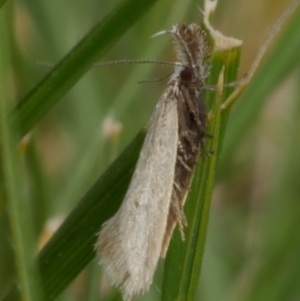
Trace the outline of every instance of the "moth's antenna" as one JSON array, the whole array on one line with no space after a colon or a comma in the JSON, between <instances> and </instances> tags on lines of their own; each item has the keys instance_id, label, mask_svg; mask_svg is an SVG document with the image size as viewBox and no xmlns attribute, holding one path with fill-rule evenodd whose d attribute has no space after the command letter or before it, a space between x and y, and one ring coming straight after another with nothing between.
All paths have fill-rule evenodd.
<instances>
[{"instance_id":1,"label":"moth's antenna","mask_svg":"<svg viewBox=\"0 0 300 301\"><path fill-rule=\"evenodd\" d=\"M172 62L156 60L137 60L125 59L123 60L119 60L103 62L104 63L100 62L93 64L93 67L102 67L118 65L124 64L122 65L137 64L149 64L164 65L168 65L177 67L181 67L185 66L182 63L178 62ZM55 65L56 64L44 61L37 61L37 66L43 68L50 69L54 67Z\"/></svg>"},{"instance_id":2,"label":"moth's antenna","mask_svg":"<svg viewBox=\"0 0 300 301\"><path fill-rule=\"evenodd\" d=\"M97 67L101 67L113 65L128 64L149 64L164 65L168 65L180 67L185 66L181 63L177 62L173 62L154 60L129 60L126 59L122 60L111 61L100 63L96 63L92 66Z\"/></svg>"}]
</instances>

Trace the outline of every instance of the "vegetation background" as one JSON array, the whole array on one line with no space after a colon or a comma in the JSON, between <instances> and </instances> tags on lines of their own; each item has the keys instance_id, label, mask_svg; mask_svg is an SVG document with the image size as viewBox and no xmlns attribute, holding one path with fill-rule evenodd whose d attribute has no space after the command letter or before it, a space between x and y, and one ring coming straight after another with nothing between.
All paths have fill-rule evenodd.
<instances>
[{"instance_id":1,"label":"vegetation background","mask_svg":"<svg viewBox=\"0 0 300 301\"><path fill-rule=\"evenodd\" d=\"M294 50L300 48L300 40L293 33L300 25L299 8L284 25L269 50L257 76L233 109L229 122L217 171L203 264L196 300L258 301L263 300L300 300L300 184L300 141L299 56ZM58 225L73 209L84 194L147 122L151 116L166 81L141 84L136 82L161 77L171 72L170 68L144 65L132 66L117 66L93 68L81 78L37 124L18 146L19 202L12 203L2 194L0 204L0 301L17 280L15 257L24 250L38 252ZM112 10L119 1L33 1L2 1L0 14L1 58L1 109L5 98L10 108L16 105L49 71L43 62L58 63L96 23ZM154 4L101 58L101 62L122 59L155 59L173 61L175 57L169 35L149 39L150 36L179 22L200 23L202 18L197 6L204 7L201 1L164 0ZM227 35L243 40L239 76L246 74L270 28L289 4L285 1L258 0L248 1L228 0L219 2L213 22L214 27ZM95 259L56 300L103 300L107 287ZM162 264L150 292L137 300L157 300L160 292ZM14 231L21 225L29 236L15 242ZM4 172L1 191L10 186ZM1 134L2 155L5 151L3 128ZM22 223L14 214L15 210L22 212ZM1 170L7 158L3 154ZM121 298L113 293L111 298Z\"/></svg>"}]
</instances>

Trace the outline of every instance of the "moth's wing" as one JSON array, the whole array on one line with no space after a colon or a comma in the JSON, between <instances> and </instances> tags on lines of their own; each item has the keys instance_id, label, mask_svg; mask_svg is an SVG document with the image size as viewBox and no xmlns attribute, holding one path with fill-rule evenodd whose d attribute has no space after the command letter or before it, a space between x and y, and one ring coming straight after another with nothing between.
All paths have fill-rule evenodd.
<instances>
[{"instance_id":1,"label":"moth's wing","mask_svg":"<svg viewBox=\"0 0 300 301\"><path fill-rule=\"evenodd\" d=\"M100 261L109 277L116 285L120 286L125 300L129 300L133 297L145 292L150 286L160 254L166 227L172 193L177 150L178 134L178 119L176 95L174 91L174 86L170 83L166 88L158 104L154 114L138 161L127 193L119 210L104 226L101 232L96 246L99 251L101 257Z\"/></svg>"}]
</instances>

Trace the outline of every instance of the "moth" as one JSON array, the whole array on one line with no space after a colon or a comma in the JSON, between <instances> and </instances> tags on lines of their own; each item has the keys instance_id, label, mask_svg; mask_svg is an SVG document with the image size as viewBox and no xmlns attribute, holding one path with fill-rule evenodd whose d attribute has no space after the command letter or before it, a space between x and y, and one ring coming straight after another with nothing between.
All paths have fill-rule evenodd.
<instances>
[{"instance_id":1,"label":"moth","mask_svg":"<svg viewBox=\"0 0 300 301\"><path fill-rule=\"evenodd\" d=\"M129 300L144 293L149 289L159 258L165 257L174 228L178 225L184 239L183 229L187 224L183 209L198 157L203 151L204 140L206 136L207 112L202 92L209 69L209 60L211 52L206 33L199 25L178 23L170 30L159 33L170 33L173 39L177 56L181 63L175 70L165 87L151 119L147 134L130 184L122 204L117 213L103 225L96 244L96 248L100 257L100 262L112 283L121 289L124 300Z\"/></svg>"}]
</instances>

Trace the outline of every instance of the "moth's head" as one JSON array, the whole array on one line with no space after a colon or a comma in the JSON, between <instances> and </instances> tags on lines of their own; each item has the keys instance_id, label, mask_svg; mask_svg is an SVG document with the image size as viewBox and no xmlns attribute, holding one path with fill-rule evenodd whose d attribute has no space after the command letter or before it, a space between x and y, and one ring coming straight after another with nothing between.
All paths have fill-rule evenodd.
<instances>
[{"instance_id":1,"label":"moth's head","mask_svg":"<svg viewBox=\"0 0 300 301\"><path fill-rule=\"evenodd\" d=\"M180 23L176 25L168 32L172 34L176 47L177 56L180 61L185 67L182 68L180 75L183 79L187 78L189 82L191 76L193 80L203 83L208 74L209 70L209 59L211 54L211 50L208 42L206 32L198 25L194 23L189 25Z\"/></svg>"}]
</instances>

